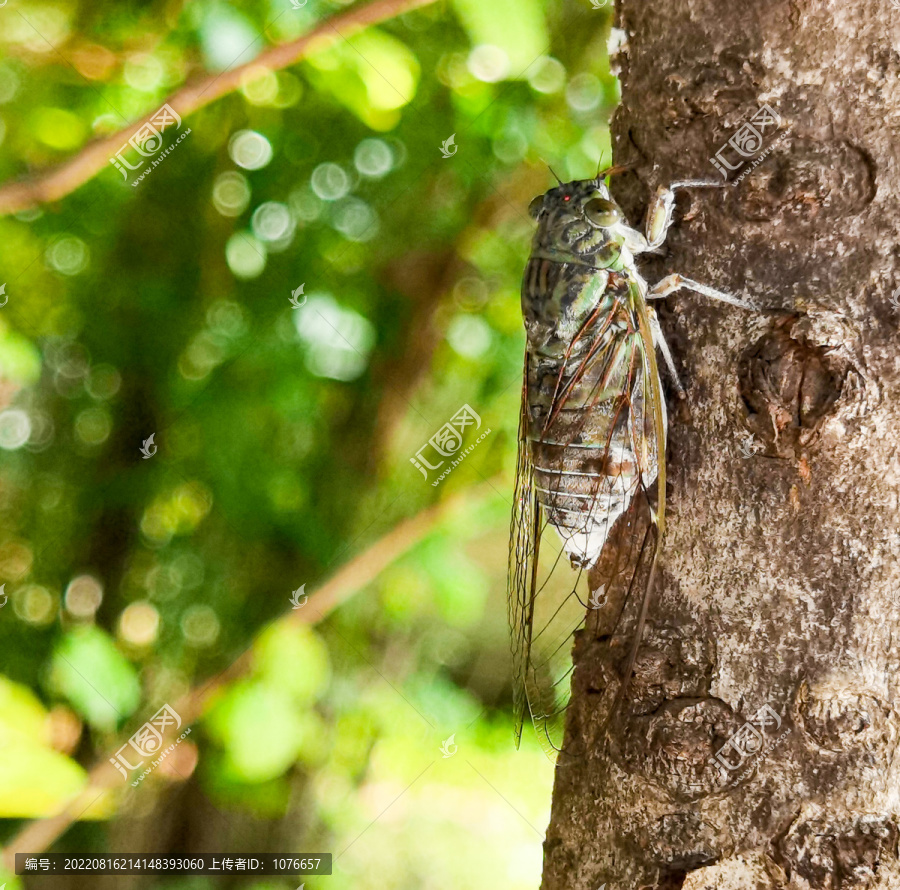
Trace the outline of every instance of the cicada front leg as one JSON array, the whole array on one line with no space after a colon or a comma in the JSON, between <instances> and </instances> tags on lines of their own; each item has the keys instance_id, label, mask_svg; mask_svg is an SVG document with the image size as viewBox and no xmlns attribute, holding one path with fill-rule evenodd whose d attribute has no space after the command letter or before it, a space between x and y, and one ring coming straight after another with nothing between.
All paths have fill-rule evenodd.
<instances>
[{"instance_id":1,"label":"cicada front leg","mask_svg":"<svg viewBox=\"0 0 900 890\"><path fill-rule=\"evenodd\" d=\"M648 208L645 224L645 235L648 245L648 250L652 250L662 245L672 224L675 202L675 192L680 189L687 188L721 188L730 186L717 182L698 180L686 180L672 183L668 186L662 186L658 188Z\"/></svg>"},{"instance_id":2,"label":"cicada front leg","mask_svg":"<svg viewBox=\"0 0 900 890\"><path fill-rule=\"evenodd\" d=\"M665 241L672 223L675 204L675 191L684 188L714 188L729 187L716 182L686 180L659 187L652 198L647 210L643 233L628 228L626 244L634 254L657 251Z\"/></svg>"},{"instance_id":3,"label":"cicada front leg","mask_svg":"<svg viewBox=\"0 0 900 890\"><path fill-rule=\"evenodd\" d=\"M698 180L688 180L677 182L658 188L648 208L645 224L645 234L639 238L638 243L630 245L635 253L653 251L663 244L672 225L676 191L683 188L722 188L730 186L721 183ZM650 289L647 295L648 300L665 298L679 289L690 289L710 298L738 307L756 311L764 311L762 307L729 293L692 280L676 273L665 277Z\"/></svg>"}]
</instances>

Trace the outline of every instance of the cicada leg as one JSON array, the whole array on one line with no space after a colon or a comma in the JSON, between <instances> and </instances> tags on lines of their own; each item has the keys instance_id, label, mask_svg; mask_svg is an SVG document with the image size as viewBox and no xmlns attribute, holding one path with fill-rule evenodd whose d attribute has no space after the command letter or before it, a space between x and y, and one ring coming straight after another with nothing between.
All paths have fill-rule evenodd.
<instances>
[{"instance_id":1,"label":"cicada leg","mask_svg":"<svg viewBox=\"0 0 900 890\"><path fill-rule=\"evenodd\" d=\"M662 245L672 224L675 204L675 191L684 188L712 188L727 187L720 183L697 180L687 180L673 183L668 186L659 186L648 207L645 223L645 231L638 244L634 246L636 252L654 251Z\"/></svg>"},{"instance_id":2,"label":"cicada leg","mask_svg":"<svg viewBox=\"0 0 900 890\"><path fill-rule=\"evenodd\" d=\"M697 180L686 180L659 187L652 198L647 210L643 233L629 227L626 231L626 245L634 253L656 252L665 241L668 231L672 224L675 204L675 191L684 188L714 188L731 187L722 183Z\"/></svg>"},{"instance_id":3,"label":"cicada leg","mask_svg":"<svg viewBox=\"0 0 900 890\"><path fill-rule=\"evenodd\" d=\"M716 188L731 187L722 183L698 180L687 180L677 182L658 188L648 208L644 236L630 229L629 247L636 253L653 251L662 245L672 224L675 196L675 191L682 188ZM668 275L649 290L647 299L663 299L673 292L683 288L691 289L703 295L738 307L756 311L765 311L765 309L724 291L716 289L677 274Z\"/></svg>"},{"instance_id":4,"label":"cicada leg","mask_svg":"<svg viewBox=\"0 0 900 890\"><path fill-rule=\"evenodd\" d=\"M724 291L713 288L685 277L676 272L665 277L650 288L647 294L647 300L664 299L672 293L680 289L690 289L710 298L745 309L756 311L763 311L763 307L742 299Z\"/></svg>"},{"instance_id":5,"label":"cicada leg","mask_svg":"<svg viewBox=\"0 0 900 890\"><path fill-rule=\"evenodd\" d=\"M662 299L682 288L692 289L705 296L742 308L758 311L766 311L754 304L727 293L696 282L677 273L673 273L665 277L648 290L646 300ZM686 399L686 393L678 377L673 358L660 326L655 311L650 316L651 329L654 341L662 356L671 376L678 398L683 401Z\"/></svg>"},{"instance_id":6,"label":"cicada leg","mask_svg":"<svg viewBox=\"0 0 900 890\"><path fill-rule=\"evenodd\" d=\"M678 398L683 401L686 397L686 392L679 378L677 370L675 366L672 354L663 333L655 312L651 309L649 313L651 331L654 343L659 350L673 382Z\"/></svg>"}]
</instances>

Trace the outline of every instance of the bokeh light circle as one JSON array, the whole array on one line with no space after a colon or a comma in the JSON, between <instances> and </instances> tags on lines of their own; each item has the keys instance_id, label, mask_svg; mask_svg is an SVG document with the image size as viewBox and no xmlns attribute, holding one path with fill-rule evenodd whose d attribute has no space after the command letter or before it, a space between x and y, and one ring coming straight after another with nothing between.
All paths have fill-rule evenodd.
<instances>
[{"instance_id":1,"label":"bokeh light circle","mask_svg":"<svg viewBox=\"0 0 900 890\"><path fill-rule=\"evenodd\" d=\"M9 409L0 413L0 448L7 450L15 450L22 447L28 440L31 433L31 423L27 413L19 409Z\"/></svg>"},{"instance_id":2,"label":"bokeh light circle","mask_svg":"<svg viewBox=\"0 0 900 890\"><path fill-rule=\"evenodd\" d=\"M235 171L228 171L219 175L216 179L213 187L212 198L214 205L220 214L227 217L237 217L248 207L251 196L251 190L247 178L242 174Z\"/></svg>"},{"instance_id":3,"label":"bokeh light circle","mask_svg":"<svg viewBox=\"0 0 900 890\"><path fill-rule=\"evenodd\" d=\"M315 194L323 200L334 201L344 197L349 191L350 187L349 178L343 168L334 163L326 162L316 167L311 178L311 186Z\"/></svg>"},{"instance_id":4,"label":"bokeh light circle","mask_svg":"<svg viewBox=\"0 0 900 890\"><path fill-rule=\"evenodd\" d=\"M229 143L229 154L235 164L245 169L254 170L263 168L272 160L273 152L270 142L260 133L250 130L242 130L233 134Z\"/></svg>"},{"instance_id":5,"label":"bokeh light circle","mask_svg":"<svg viewBox=\"0 0 900 890\"><path fill-rule=\"evenodd\" d=\"M371 178L380 178L387 174L392 169L394 158L390 146L381 139L370 138L362 141L357 145L354 154L354 163L357 169L361 174Z\"/></svg>"}]
</instances>

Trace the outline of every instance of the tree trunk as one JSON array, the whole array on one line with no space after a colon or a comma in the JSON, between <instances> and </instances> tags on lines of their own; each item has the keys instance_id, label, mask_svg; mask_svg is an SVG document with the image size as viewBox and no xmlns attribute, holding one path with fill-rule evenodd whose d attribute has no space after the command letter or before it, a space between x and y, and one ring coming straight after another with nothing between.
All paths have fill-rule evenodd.
<instances>
[{"instance_id":1,"label":"tree trunk","mask_svg":"<svg viewBox=\"0 0 900 890\"><path fill-rule=\"evenodd\" d=\"M634 165L612 188L634 220L655 186L681 179L723 180L710 158L767 104L777 113L778 125L764 128L762 148L737 137L719 157L736 188L681 192L666 255L642 266L651 282L672 271L786 311L782 314L753 314L682 291L660 308L661 321L688 393L685 411L676 411L670 398L668 512L659 583L626 701L604 735L602 721L624 660L597 632L579 634L566 743L588 755L559 758L542 890L677 888L688 890L849 890L899 887L900 762L895 759L900 641L898 494L900 271L897 138L900 127L900 13L886 0L849 4L835 0L750 0L734 4L703 0L620 0L622 104L613 121L615 162ZM619 632L625 638L636 614L631 604Z\"/></svg>"}]
</instances>

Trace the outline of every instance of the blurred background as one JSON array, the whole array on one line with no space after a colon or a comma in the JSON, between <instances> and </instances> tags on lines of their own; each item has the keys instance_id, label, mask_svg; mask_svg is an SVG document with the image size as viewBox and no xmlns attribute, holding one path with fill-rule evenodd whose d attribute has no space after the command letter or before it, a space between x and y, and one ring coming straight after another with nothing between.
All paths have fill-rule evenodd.
<instances>
[{"instance_id":1,"label":"blurred background","mask_svg":"<svg viewBox=\"0 0 900 890\"><path fill-rule=\"evenodd\" d=\"M6 844L33 820L53 815L87 784L90 767L105 762L163 708L214 682L187 736L145 779L137 768L94 797L50 849L64 856L334 853L334 875L300 878L310 888L534 889L540 882L542 840L549 816L553 769L527 726L520 752L513 745L505 580L523 349L519 286L531 234L528 201L560 178L585 178L610 159L607 122L618 97L606 54L611 10L600 1L452 0L410 10L400 1L378 23L280 70L266 65L266 52L350 8L321 0L164 0L86 3L9 0L0 9L0 184L37 175L166 103L178 86L257 60L234 90L111 164L59 201L0 217L0 430L0 842ZM295 888L296 878L18 877L0 870L5 887ZM317 605L316 592L353 560L333 603ZM412 532L400 547L390 535L403 523ZM242 657L243 672L222 673Z\"/></svg>"}]
</instances>

